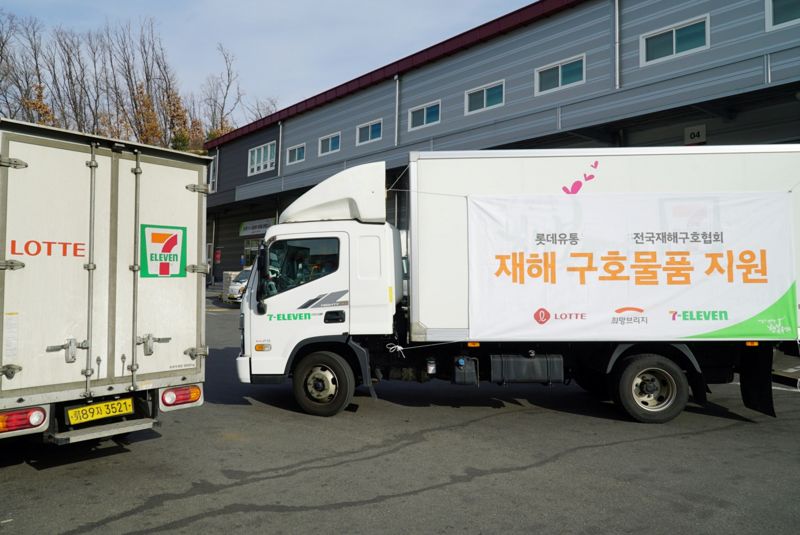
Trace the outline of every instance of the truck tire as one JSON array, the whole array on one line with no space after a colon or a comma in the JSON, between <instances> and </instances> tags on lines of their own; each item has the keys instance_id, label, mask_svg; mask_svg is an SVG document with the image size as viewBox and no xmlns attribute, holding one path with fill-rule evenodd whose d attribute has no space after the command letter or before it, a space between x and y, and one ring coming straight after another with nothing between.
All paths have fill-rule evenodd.
<instances>
[{"instance_id":1,"label":"truck tire","mask_svg":"<svg viewBox=\"0 0 800 535\"><path fill-rule=\"evenodd\" d=\"M302 409L309 414L320 416L332 416L340 412L352 402L355 386L355 380L353 372L347 361L338 354L327 351L318 351L305 356L293 372L293 390L295 398Z\"/></svg>"},{"instance_id":2,"label":"truck tire","mask_svg":"<svg viewBox=\"0 0 800 535\"><path fill-rule=\"evenodd\" d=\"M657 354L643 354L627 357L620 363L621 367L617 377L615 400L633 419L645 423L662 423L672 420L685 408L689 395L688 381L682 369L672 360Z\"/></svg>"}]
</instances>

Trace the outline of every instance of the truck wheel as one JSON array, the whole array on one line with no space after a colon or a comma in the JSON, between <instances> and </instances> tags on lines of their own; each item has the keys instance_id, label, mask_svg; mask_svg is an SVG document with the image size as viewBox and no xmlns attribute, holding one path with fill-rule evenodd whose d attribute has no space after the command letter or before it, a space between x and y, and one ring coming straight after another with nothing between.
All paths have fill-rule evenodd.
<instances>
[{"instance_id":1,"label":"truck wheel","mask_svg":"<svg viewBox=\"0 0 800 535\"><path fill-rule=\"evenodd\" d=\"M333 416L348 406L352 400L355 386L355 380L353 372L346 360L336 353L325 351L319 351L310 354L301 361L293 373L293 390L295 398L302 409L309 414L320 416Z\"/></svg>"},{"instance_id":2,"label":"truck wheel","mask_svg":"<svg viewBox=\"0 0 800 535\"><path fill-rule=\"evenodd\" d=\"M616 399L625 411L637 421L645 423L664 423L676 417L686 406L689 394L688 381L682 369L670 359L656 354L644 354L626 358L621 364L622 368L618 376Z\"/></svg>"}]
</instances>

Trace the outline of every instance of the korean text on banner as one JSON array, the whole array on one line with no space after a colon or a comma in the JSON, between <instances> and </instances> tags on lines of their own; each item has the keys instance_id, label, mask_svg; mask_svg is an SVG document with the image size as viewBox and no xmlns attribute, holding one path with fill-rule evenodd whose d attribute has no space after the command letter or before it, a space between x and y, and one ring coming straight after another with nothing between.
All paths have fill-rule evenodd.
<instances>
[{"instance_id":1,"label":"korean text on banner","mask_svg":"<svg viewBox=\"0 0 800 535\"><path fill-rule=\"evenodd\" d=\"M699 338L716 339L794 339L797 332L797 316L790 193L744 193L638 194L597 194L568 197L545 195L524 197L476 196L469 197L469 337L478 340L673 340Z\"/></svg>"}]
</instances>

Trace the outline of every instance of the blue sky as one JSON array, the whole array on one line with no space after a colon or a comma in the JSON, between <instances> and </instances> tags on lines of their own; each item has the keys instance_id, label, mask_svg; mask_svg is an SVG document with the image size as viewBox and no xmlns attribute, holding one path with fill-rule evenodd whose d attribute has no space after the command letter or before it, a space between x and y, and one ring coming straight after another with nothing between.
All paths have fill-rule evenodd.
<instances>
[{"instance_id":1,"label":"blue sky","mask_svg":"<svg viewBox=\"0 0 800 535\"><path fill-rule=\"evenodd\" d=\"M218 41L234 54L242 88L250 98L277 98L279 108L285 107L528 4L533 0L339 0L335 1L279 0L159 0L3 0L0 6L4 11L20 16L36 16L49 28L58 26L79 31L98 29L107 22L137 21L145 17L154 17L171 62L176 70L184 92L197 91L207 75L222 70L222 61L215 50Z\"/></svg>"}]
</instances>

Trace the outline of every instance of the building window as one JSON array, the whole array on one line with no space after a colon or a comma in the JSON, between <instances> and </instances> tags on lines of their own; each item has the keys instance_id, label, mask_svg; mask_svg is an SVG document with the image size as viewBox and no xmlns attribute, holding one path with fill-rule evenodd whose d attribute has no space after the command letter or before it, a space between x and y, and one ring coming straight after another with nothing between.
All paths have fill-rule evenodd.
<instances>
[{"instance_id":1,"label":"building window","mask_svg":"<svg viewBox=\"0 0 800 535\"><path fill-rule=\"evenodd\" d=\"M585 79L585 55L583 55L537 69L535 75L535 94L540 94L560 89L570 85L583 83Z\"/></svg>"},{"instance_id":2,"label":"building window","mask_svg":"<svg viewBox=\"0 0 800 535\"><path fill-rule=\"evenodd\" d=\"M300 145L294 146L287 149L287 165L290 165L301 162L305 160L305 143Z\"/></svg>"},{"instance_id":3,"label":"building window","mask_svg":"<svg viewBox=\"0 0 800 535\"><path fill-rule=\"evenodd\" d=\"M504 105L504 81L499 81L465 92L465 114L475 113L487 109Z\"/></svg>"},{"instance_id":4,"label":"building window","mask_svg":"<svg viewBox=\"0 0 800 535\"><path fill-rule=\"evenodd\" d=\"M368 143L380 140L382 137L382 119L357 126L357 145Z\"/></svg>"},{"instance_id":5,"label":"building window","mask_svg":"<svg viewBox=\"0 0 800 535\"><path fill-rule=\"evenodd\" d=\"M778 29L797 24L800 24L800 1L796 0L766 0L766 27L767 31Z\"/></svg>"},{"instance_id":6,"label":"building window","mask_svg":"<svg viewBox=\"0 0 800 535\"><path fill-rule=\"evenodd\" d=\"M276 142L273 141L266 144L250 149L248 155L248 176L275 169L276 146Z\"/></svg>"},{"instance_id":7,"label":"building window","mask_svg":"<svg viewBox=\"0 0 800 535\"><path fill-rule=\"evenodd\" d=\"M709 48L709 17L707 15L699 19L694 19L669 28L663 29L641 36L640 41L640 64L644 65L674 57L680 56Z\"/></svg>"},{"instance_id":8,"label":"building window","mask_svg":"<svg viewBox=\"0 0 800 535\"><path fill-rule=\"evenodd\" d=\"M319 139L319 148L318 153L320 156L332 153L338 152L340 149L340 132L336 132L336 133L325 136Z\"/></svg>"},{"instance_id":9,"label":"building window","mask_svg":"<svg viewBox=\"0 0 800 535\"><path fill-rule=\"evenodd\" d=\"M215 193L217 189L217 182L218 164L219 152L217 151L208 168L208 187L209 193Z\"/></svg>"},{"instance_id":10,"label":"building window","mask_svg":"<svg viewBox=\"0 0 800 535\"><path fill-rule=\"evenodd\" d=\"M409 130L412 130L436 124L440 122L440 101L436 101L409 110Z\"/></svg>"}]
</instances>

